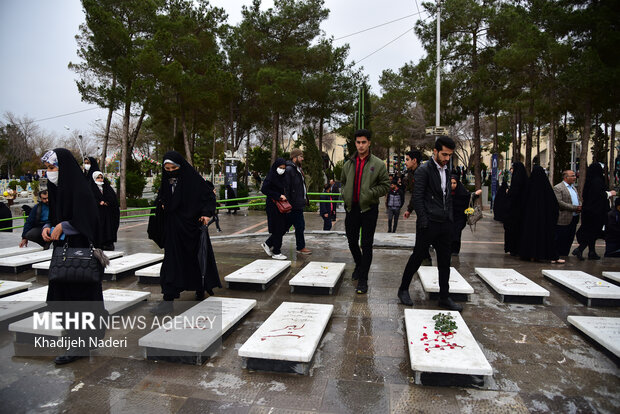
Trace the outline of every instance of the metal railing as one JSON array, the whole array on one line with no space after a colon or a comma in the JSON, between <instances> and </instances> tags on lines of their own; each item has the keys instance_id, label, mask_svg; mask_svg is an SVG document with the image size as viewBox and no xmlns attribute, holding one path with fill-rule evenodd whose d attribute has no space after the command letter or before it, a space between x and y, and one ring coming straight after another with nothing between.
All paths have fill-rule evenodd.
<instances>
[{"instance_id":1,"label":"metal railing","mask_svg":"<svg viewBox=\"0 0 620 414\"><path fill-rule=\"evenodd\" d=\"M246 203L231 205L223 205L215 208L218 210L230 209L242 207L258 206L267 205L263 202L261 203ZM234 201L242 201L251 200L266 199L266 196L263 195L259 196L252 196L240 198L224 199L217 200L218 203L224 203ZM121 213L149 210L155 209L154 205L144 207L136 207L120 210ZM154 215L154 213L144 213L146 214L141 214L121 216L120 219L124 219L144 217L149 217ZM324 200L310 199L310 203L343 203L343 200ZM307 196L321 196L329 194L337 194L338 197L340 194L336 193L320 193L308 192ZM0 219L0 222L17 219L24 219L24 224L28 216L13 217L4 219ZM16 226L4 228L0 228L0 231L24 227L24 225Z\"/></svg>"}]
</instances>

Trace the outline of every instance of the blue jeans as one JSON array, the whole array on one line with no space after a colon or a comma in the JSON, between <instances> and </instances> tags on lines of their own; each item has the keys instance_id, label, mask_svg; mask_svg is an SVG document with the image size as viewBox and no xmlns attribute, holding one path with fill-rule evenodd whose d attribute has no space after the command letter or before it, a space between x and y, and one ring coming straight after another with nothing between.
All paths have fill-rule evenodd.
<instances>
[{"instance_id":1,"label":"blue jeans","mask_svg":"<svg viewBox=\"0 0 620 414\"><path fill-rule=\"evenodd\" d=\"M305 248L305 237L304 239L305 222L303 212L303 210L294 210L296 209L290 211L287 215L287 228L290 228L291 225L295 227L296 250L301 250Z\"/></svg>"}]
</instances>

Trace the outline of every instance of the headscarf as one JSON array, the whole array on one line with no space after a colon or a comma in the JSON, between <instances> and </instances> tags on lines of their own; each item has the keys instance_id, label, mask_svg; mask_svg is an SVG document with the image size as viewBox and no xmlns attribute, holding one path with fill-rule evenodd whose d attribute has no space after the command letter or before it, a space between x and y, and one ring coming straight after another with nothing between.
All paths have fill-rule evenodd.
<instances>
[{"instance_id":1,"label":"headscarf","mask_svg":"<svg viewBox=\"0 0 620 414\"><path fill-rule=\"evenodd\" d=\"M206 192L213 192L213 187L209 185L195 169L185 160L181 154L175 151L168 151L163 158L164 161L171 161L175 164L180 166L176 173L166 171L164 167L166 162L162 163L162 179L159 191L158 196L165 204L166 212L170 212L175 210L181 205L192 210L191 215L198 214L202 207L201 201L201 193ZM172 191L172 183L176 183L174 187L174 194Z\"/></svg>"},{"instance_id":2,"label":"headscarf","mask_svg":"<svg viewBox=\"0 0 620 414\"><path fill-rule=\"evenodd\" d=\"M84 170L83 169L83 173L86 179L90 182L91 174L91 172L100 170L97 159L93 157L85 157L84 160L88 159L90 162L91 167L88 171Z\"/></svg>"},{"instance_id":3,"label":"headscarf","mask_svg":"<svg viewBox=\"0 0 620 414\"><path fill-rule=\"evenodd\" d=\"M513 211L516 209L520 209L527 186L527 173L524 165L520 162L515 162L513 165L513 169L511 181L511 184L507 193L506 199L509 211Z\"/></svg>"},{"instance_id":4,"label":"headscarf","mask_svg":"<svg viewBox=\"0 0 620 414\"><path fill-rule=\"evenodd\" d=\"M54 150L48 150L41 158L41 162L45 163L46 162L55 166L58 167L58 158Z\"/></svg>"},{"instance_id":5,"label":"headscarf","mask_svg":"<svg viewBox=\"0 0 620 414\"><path fill-rule=\"evenodd\" d=\"M271 167L264 181L269 181L275 183L278 187L284 184L284 174L280 176L277 172L277 168L281 165L286 165L286 161L282 158L277 158Z\"/></svg>"},{"instance_id":6,"label":"headscarf","mask_svg":"<svg viewBox=\"0 0 620 414\"><path fill-rule=\"evenodd\" d=\"M69 150L62 148L55 148L52 155L49 151L40 159L53 165L49 160L54 160L55 154L59 173L57 185L48 181L50 220L53 226L61 222L66 221L90 241L94 242L98 218L98 213L95 199L88 183L82 179L82 169Z\"/></svg>"},{"instance_id":7,"label":"headscarf","mask_svg":"<svg viewBox=\"0 0 620 414\"><path fill-rule=\"evenodd\" d=\"M102 172L97 170L98 171L94 171L91 175L92 175L92 178L96 185L97 185L97 182L96 180L100 174L101 175L103 176L103 174ZM104 183L105 181L105 177L103 177L104 179Z\"/></svg>"}]
</instances>

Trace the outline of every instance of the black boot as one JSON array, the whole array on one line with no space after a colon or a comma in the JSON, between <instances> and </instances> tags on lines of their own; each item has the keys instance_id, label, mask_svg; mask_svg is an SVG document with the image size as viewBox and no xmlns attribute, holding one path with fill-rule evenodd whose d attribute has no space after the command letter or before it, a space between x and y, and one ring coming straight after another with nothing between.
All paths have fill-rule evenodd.
<instances>
[{"instance_id":1,"label":"black boot","mask_svg":"<svg viewBox=\"0 0 620 414\"><path fill-rule=\"evenodd\" d=\"M438 304L441 307L445 309L457 311L462 311L463 309L462 305L456 303L452 300L453 299L449 297L444 299L439 299Z\"/></svg>"},{"instance_id":2,"label":"black boot","mask_svg":"<svg viewBox=\"0 0 620 414\"><path fill-rule=\"evenodd\" d=\"M581 249L578 247L572 251L572 255L576 256L580 261L586 260L583 257L582 253L583 253Z\"/></svg>"},{"instance_id":3,"label":"black boot","mask_svg":"<svg viewBox=\"0 0 620 414\"><path fill-rule=\"evenodd\" d=\"M399 290L398 293L398 297L400 301L403 305L409 306L413 306L413 302L408 291L409 290Z\"/></svg>"},{"instance_id":4,"label":"black boot","mask_svg":"<svg viewBox=\"0 0 620 414\"><path fill-rule=\"evenodd\" d=\"M598 255L597 255L596 251L592 250L588 252L588 259L591 260L599 260L602 258Z\"/></svg>"}]
</instances>

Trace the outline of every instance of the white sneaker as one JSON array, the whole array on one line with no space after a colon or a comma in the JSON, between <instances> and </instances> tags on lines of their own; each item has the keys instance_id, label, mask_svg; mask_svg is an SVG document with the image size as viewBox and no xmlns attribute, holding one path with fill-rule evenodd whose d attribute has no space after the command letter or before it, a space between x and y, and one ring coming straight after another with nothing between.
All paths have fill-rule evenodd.
<instances>
[{"instance_id":1,"label":"white sneaker","mask_svg":"<svg viewBox=\"0 0 620 414\"><path fill-rule=\"evenodd\" d=\"M270 247L266 245L267 244L263 242L262 244L261 242L261 247L264 249L265 253L269 256L273 256L273 253Z\"/></svg>"},{"instance_id":2,"label":"white sneaker","mask_svg":"<svg viewBox=\"0 0 620 414\"><path fill-rule=\"evenodd\" d=\"M281 254L272 254L272 259L281 260L286 260L287 258L286 256L280 253Z\"/></svg>"}]
</instances>

